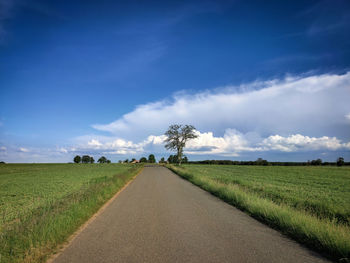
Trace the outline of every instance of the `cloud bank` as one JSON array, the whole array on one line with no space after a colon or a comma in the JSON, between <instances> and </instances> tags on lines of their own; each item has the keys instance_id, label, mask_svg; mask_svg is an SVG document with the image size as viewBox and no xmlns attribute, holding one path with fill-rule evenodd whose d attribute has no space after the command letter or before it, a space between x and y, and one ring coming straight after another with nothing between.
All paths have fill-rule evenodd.
<instances>
[{"instance_id":1,"label":"cloud bank","mask_svg":"<svg viewBox=\"0 0 350 263\"><path fill-rule=\"evenodd\" d=\"M198 138L188 142L185 152L188 156L198 156L203 159L210 155L216 158L239 158L243 155L247 157L251 155L275 153L279 156L290 153L306 153L317 152L323 155L328 152L341 153L346 158L350 157L350 72L341 75L329 74L299 77L288 77L282 80L260 81L239 86L231 86L195 94L177 93L172 98L140 105L133 110L110 123L93 125L96 131L94 134L79 136L63 147L58 145L55 149L33 149L29 147L0 145L0 158L6 159L27 158L45 159L45 156L64 159L66 155L71 157L77 154L84 154L114 156L118 158L127 158L145 156L151 153L161 156L167 156L171 153L165 150L163 142L165 138L164 133L170 124L178 123L194 125L197 129Z\"/></svg>"},{"instance_id":2,"label":"cloud bank","mask_svg":"<svg viewBox=\"0 0 350 263\"><path fill-rule=\"evenodd\" d=\"M284 152L317 151L325 151L350 150L350 142L346 143L334 137L314 137L304 136L300 134L296 134L285 137L278 135L272 135L259 141L254 142L250 133L244 134L232 129L227 129L222 137L215 137L212 132L206 132L202 133L197 131L198 138L189 141L184 154L193 155L211 155L231 157L238 157L241 153L250 152L262 152L275 151ZM157 136L151 135L144 140L137 143L118 138L91 136L90 139L84 136L80 138L81 142L77 147L70 149L74 152L97 152L105 154L128 155L140 155L153 152L159 154L170 153L165 151L164 146L165 135L161 135Z\"/></svg>"},{"instance_id":3,"label":"cloud bank","mask_svg":"<svg viewBox=\"0 0 350 263\"><path fill-rule=\"evenodd\" d=\"M239 86L230 86L212 91L208 91L195 94L177 93L169 100L163 100L137 106L135 110L110 123L92 125L97 130L111 133L111 137L119 137L111 142L89 141L88 145L107 151L112 149L118 153L141 153L156 149L162 152L162 136L155 136L163 133L171 123L186 123L193 124L198 130L198 138L188 143L186 153L196 155L211 155L236 157L245 152L262 152L275 151L283 153L294 152L321 151L350 151L350 113L350 72L341 75L329 74L299 77L288 77L282 80L259 81ZM153 134L145 140L143 136ZM136 144L132 141L141 141Z\"/></svg>"},{"instance_id":4,"label":"cloud bank","mask_svg":"<svg viewBox=\"0 0 350 263\"><path fill-rule=\"evenodd\" d=\"M255 133L261 137L267 137L272 135L289 136L293 134L302 134L306 136L320 137L324 136L335 137L345 140L349 140L349 121L350 103L348 103L350 96L350 72L342 75L328 74L303 77L288 77L282 80L261 81L239 86L230 86L214 91L209 91L191 95L182 93L174 95L171 99L158 101L137 106L133 111L128 113L108 124L96 124L92 126L97 130L107 132L122 138L139 141L151 134L162 134L170 124L175 123L193 124L199 131L212 132L217 136L224 136L225 130L233 129L243 133Z\"/></svg>"}]
</instances>

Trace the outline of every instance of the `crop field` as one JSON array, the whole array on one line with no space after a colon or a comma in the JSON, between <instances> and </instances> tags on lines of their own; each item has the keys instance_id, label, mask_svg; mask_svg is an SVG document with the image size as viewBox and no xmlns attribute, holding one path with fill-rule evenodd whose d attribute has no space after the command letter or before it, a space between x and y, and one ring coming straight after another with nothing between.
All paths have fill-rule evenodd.
<instances>
[{"instance_id":1,"label":"crop field","mask_svg":"<svg viewBox=\"0 0 350 263\"><path fill-rule=\"evenodd\" d=\"M141 169L141 165L119 164L6 164L0 166L0 262L44 262L47 256L51 253L61 244L105 202L112 196Z\"/></svg>"},{"instance_id":2,"label":"crop field","mask_svg":"<svg viewBox=\"0 0 350 263\"><path fill-rule=\"evenodd\" d=\"M302 243L319 251L335 259L350 258L350 167L311 167L257 166L214 165L185 165L168 167L186 179L246 212L261 221L281 231Z\"/></svg>"}]
</instances>

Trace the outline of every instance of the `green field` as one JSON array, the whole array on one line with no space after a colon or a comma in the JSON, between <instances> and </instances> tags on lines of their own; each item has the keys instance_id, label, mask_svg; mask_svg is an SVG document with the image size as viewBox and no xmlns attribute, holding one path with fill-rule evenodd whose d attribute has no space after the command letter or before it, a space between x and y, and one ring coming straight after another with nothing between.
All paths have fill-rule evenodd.
<instances>
[{"instance_id":1,"label":"green field","mask_svg":"<svg viewBox=\"0 0 350 263\"><path fill-rule=\"evenodd\" d=\"M6 164L0 166L0 252L1 262L44 262L47 256L51 253L61 244L105 202L111 197L141 169L141 165L119 164Z\"/></svg>"},{"instance_id":2,"label":"green field","mask_svg":"<svg viewBox=\"0 0 350 263\"><path fill-rule=\"evenodd\" d=\"M301 242L336 259L350 258L350 167L309 167L259 166L211 165L185 165L181 167L169 166L173 171L197 185L246 212L263 222L279 230Z\"/></svg>"}]
</instances>

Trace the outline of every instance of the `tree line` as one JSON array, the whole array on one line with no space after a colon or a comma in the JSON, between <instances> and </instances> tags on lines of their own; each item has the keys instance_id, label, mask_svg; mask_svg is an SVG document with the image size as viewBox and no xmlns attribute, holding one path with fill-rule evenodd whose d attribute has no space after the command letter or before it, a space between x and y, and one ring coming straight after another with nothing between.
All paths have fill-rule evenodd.
<instances>
[{"instance_id":1,"label":"tree line","mask_svg":"<svg viewBox=\"0 0 350 263\"><path fill-rule=\"evenodd\" d=\"M88 155L83 155L82 157L78 155L73 158L74 163L95 163L95 161L93 157ZM97 162L100 163L111 163L111 161L105 157L103 156L99 158Z\"/></svg>"},{"instance_id":2,"label":"tree line","mask_svg":"<svg viewBox=\"0 0 350 263\"><path fill-rule=\"evenodd\" d=\"M225 165L248 165L279 166L325 166L329 165L336 166L350 165L350 162L345 162L343 157L339 157L335 162L324 162L320 159L313 160L305 162L270 162L261 158L260 158L255 161L243 161L221 160L211 160L195 161L191 161L187 163L194 164L204 164Z\"/></svg>"}]
</instances>

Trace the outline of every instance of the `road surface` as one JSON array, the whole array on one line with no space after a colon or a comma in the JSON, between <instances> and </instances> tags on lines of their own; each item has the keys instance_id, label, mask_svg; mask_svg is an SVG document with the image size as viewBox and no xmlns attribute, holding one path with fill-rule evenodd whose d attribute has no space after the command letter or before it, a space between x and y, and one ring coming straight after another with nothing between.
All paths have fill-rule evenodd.
<instances>
[{"instance_id":1,"label":"road surface","mask_svg":"<svg viewBox=\"0 0 350 263\"><path fill-rule=\"evenodd\" d=\"M268 263L279 262L287 263L308 262L329 262L316 253L305 248L215 197L179 177L164 167L145 167L132 183L120 193L118 197L81 232L75 238L53 262L58 263L74 262L79 263L154 262L232 262L264 262Z\"/></svg>"}]
</instances>

